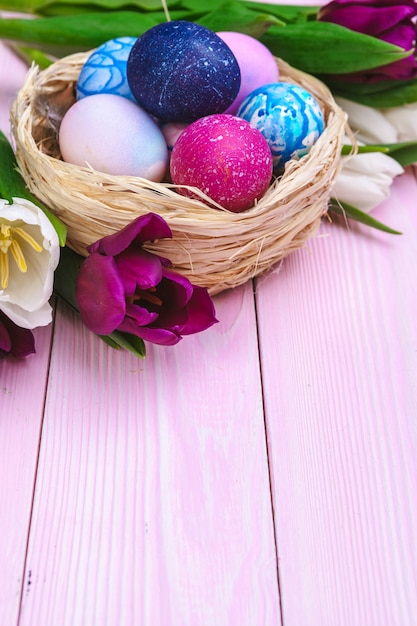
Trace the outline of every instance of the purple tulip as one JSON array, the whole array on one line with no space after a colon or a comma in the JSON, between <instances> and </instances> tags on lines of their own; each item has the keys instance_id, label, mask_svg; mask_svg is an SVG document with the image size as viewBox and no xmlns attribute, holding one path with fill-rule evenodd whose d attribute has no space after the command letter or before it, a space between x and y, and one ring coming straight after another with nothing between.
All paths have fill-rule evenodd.
<instances>
[{"instance_id":1,"label":"purple tulip","mask_svg":"<svg viewBox=\"0 0 417 626\"><path fill-rule=\"evenodd\" d=\"M141 245L147 241L172 237L171 229L161 217L152 212L138 218L117 233L107 236L88 247L89 255L83 263L77 278L76 296L82 320L90 330L100 335L107 335L116 330L132 334L150 342L163 345L175 345L185 335L199 332L206 329L216 322L214 306L206 289L192 284L187 278L170 270L170 261L146 250Z\"/></svg>"},{"instance_id":2,"label":"purple tulip","mask_svg":"<svg viewBox=\"0 0 417 626\"><path fill-rule=\"evenodd\" d=\"M0 310L0 358L9 355L18 358L26 357L30 354L35 352L34 336L31 330L19 327L12 321Z\"/></svg>"},{"instance_id":3,"label":"purple tulip","mask_svg":"<svg viewBox=\"0 0 417 626\"><path fill-rule=\"evenodd\" d=\"M416 41L416 24L414 19L417 14L417 5L415 0L334 0L319 10L317 19L341 25L351 30L372 36L400 47L412 53L408 57L380 67L347 75L343 75L343 79L361 82L377 82L385 80L409 80L417 76L417 63L414 53L414 49Z\"/></svg>"}]
</instances>

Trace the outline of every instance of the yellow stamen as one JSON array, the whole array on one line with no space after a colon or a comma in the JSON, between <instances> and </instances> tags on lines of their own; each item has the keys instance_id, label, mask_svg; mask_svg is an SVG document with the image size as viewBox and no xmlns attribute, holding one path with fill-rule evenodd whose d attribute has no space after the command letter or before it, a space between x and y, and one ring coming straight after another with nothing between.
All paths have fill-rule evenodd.
<instances>
[{"instance_id":1,"label":"yellow stamen","mask_svg":"<svg viewBox=\"0 0 417 626\"><path fill-rule=\"evenodd\" d=\"M0 226L0 251L6 254L11 243L10 232L10 226L4 223L3 222Z\"/></svg>"},{"instance_id":2,"label":"yellow stamen","mask_svg":"<svg viewBox=\"0 0 417 626\"><path fill-rule=\"evenodd\" d=\"M0 252L0 268L1 288L3 289L7 288L8 284L9 274L9 267L8 254L3 252Z\"/></svg>"},{"instance_id":3,"label":"yellow stamen","mask_svg":"<svg viewBox=\"0 0 417 626\"><path fill-rule=\"evenodd\" d=\"M10 252L19 270L24 274L27 270L27 263L22 249L23 241L27 243L37 252L43 252L42 246L23 228L19 226L14 227L5 221L0 224L0 283L2 289L7 289L9 282L9 257L8 253ZM22 246L15 236L23 240Z\"/></svg>"},{"instance_id":4,"label":"yellow stamen","mask_svg":"<svg viewBox=\"0 0 417 626\"><path fill-rule=\"evenodd\" d=\"M24 274L27 270L27 266L26 261L21 248L18 242L14 239L13 239L10 246L10 251L20 271Z\"/></svg>"},{"instance_id":5,"label":"yellow stamen","mask_svg":"<svg viewBox=\"0 0 417 626\"><path fill-rule=\"evenodd\" d=\"M42 252L43 249L42 246L37 243L36 240L23 229L20 227L16 227L12 229L16 235L17 234L28 243L30 244L32 248L38 252Z\"/></svg>"}]
</instances>

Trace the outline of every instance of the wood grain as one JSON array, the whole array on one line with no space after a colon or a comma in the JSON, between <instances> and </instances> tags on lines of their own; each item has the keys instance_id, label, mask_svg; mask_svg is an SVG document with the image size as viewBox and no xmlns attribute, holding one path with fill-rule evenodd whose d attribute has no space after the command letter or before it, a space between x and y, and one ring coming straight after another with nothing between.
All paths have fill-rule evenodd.
<instances>
[{"instance_id":1,"label":"wood grain","mask_svg":"<svg viewBox=\"0 0 417 626\"><path fill-rule=\"evenodd\" d=\"M292 626L414 626L417 622L417 533L415 521L417 494L417 347L415 270L417 253L416 181L410 171L395 183L391 197L373 215L405 233L398 238L355 225L324 224L319 236L268 276L257 281L255 311L251 284L216 298L219 325L172 348L151 347L145 362L107 348L61 304L58 309L49 376L48 369L52 327L36 331L38 353L24 361L0 361L0 625L17 626L21 593L22 605L19 626L231 626L280 626ZM23 77L22 67L0 46L0 128L8 132L8 107ZM278 593L276 543L278 552L280 597Z\"/></svg>"},{"instance_id":2,"label":"wood grain","mask_svg":"<svg viewBox=\"0 0 417 626\"><path fill-rule=\"evenodd\" d=\"M43 408L49 361L49 347L51 339L52 327L35 330L35 338L37 353L24 360L16 359L0 359L0 564L0 624L7 626L15 624L18 616L23 575L39 445L43 414ZM0 42L0 129L10 139L9 108L22 81L26 72L25 66Z\"/></svg>"},{"instance_id":3,"label":"wood grain","mask_svg":"<svg viewBox=\"0 0 417 626\"><path fill-rule=\"evenodd\" d=\"M414 514L417 500L417 446L415 420L417 413L417 298L414 279L417 256L417 215L415 209L417 186L411 172L395 182L391 199L375 211L376 217L404 231L398 238L354 225L351 231L329 224L307 248L289 257L279 274L258 282L257 304L268 437L271 462L284 625L310 626L412 626L417 620L417 531Z\"/></svg>"},{"instance_id":4,"label":"wood grain","mask_svg":"<svg viewBox=\"0 0 417 626\"><path fill-rule=\"evenodd\" d=\"M0 128L10 140L11 136L9 118L9 111L17 92L20 88L24 80L27 70L26 65L19 59L12 52L7 46L0 42Z\"/></svg>"},{"instance_id":5,"label":"wood grain","mask_svg":"<svg viewBox=\"0 0 417 626\"><path fill-rule=\"evenodd\" d=\"M31 511L42 422L45 391L48 373L49 347L52 327L35 330L35 337L37 353L24 359L0 359L0 539L0 624L7 626L15 624L18 615Z\"/></svg>"},{"instance_id":6,"label":"wood grain","mask_svg":"<svg viewBox=\"0 0 417 626\"><path fill-rule=\"evenodd\" d=\"M52 358L26 575L32 582L24 597L21 625L159 625L182 626L280 624L275 551L252 288L248 286L215 299L221 323L196 337L188 337L174 348L151 348L145 362L110 349L64 310L59 310Z\"/></svg>"}]
</instances>

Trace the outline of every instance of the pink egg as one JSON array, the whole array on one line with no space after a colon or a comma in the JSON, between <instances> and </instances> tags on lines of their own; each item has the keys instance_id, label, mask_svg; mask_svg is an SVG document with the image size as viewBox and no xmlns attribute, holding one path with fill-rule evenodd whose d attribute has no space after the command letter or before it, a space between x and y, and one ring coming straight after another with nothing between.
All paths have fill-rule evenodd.
<instances>
[{"instance_id":1,"label":"pink egg","mask_svg":"<svg viewBox=\"0 0 417 626\"><path fill-rule=\"evenodd\" d=\"M272 155L267 142L261 133L244 120L228 114L217 114L201 118L192 123L184 130L174 146L171 157L171 176L174 184L192 186L197 188L223 207L233 212L239 212L249 208L264 194L270 184L272 173ZM181 194L193 197L193 192L187 189L177 188Z\"/></svg>"},{"instance_id":2,"label":"pink egg","mask_svg":"<svg viewBox=\"0 0 417 626\"><path fill-rule=\"evenodd\" d=\"M168 160L168 152L164 136L155 121L136 104L126 98L117 95L97 94L80 99L68 110L62 121L59 134L59 142L62 158L66 161L79 166L89 165L96 170L113 175L128 175L141 177L157 182L163 179Z\"/></svg>"},{"instance_id":3,"label":"pink egg","mask_svg":"<svg viewBox=\"0 0 417 626\"><path fill-rule=\"evenodd\" d=\"M172 150L179 137L188 125L187 123L168 122L161 126L161 130L164 136L169 151Z\"/></svg>"},{"instance_id":4,"label":"pink egg","mask_svg":"<svg viewBox=\"0 0 417 626\"><path fill-rule=\"evenodd\" d=\"M242 33L229 31L216 32L217 34L228 46L232 51L238 62L241 73L241 85L237 97L225 112L226 113L236 114L240 105L247 95L257 88L270 83L278 82L279 78L279 71L275 58L266 46L253 37Z\"/></svg>"}]
</instances>

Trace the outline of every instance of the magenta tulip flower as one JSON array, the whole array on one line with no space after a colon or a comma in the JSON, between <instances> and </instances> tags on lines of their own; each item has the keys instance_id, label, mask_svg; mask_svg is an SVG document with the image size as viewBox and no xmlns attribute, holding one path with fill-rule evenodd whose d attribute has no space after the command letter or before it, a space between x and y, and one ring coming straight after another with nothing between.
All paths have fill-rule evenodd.
<instances>
[{"instance_id":1,"label":"magenta tulip flower","mask_svg":"<svg viewBox=\"0 0 417 626\"><path fill-rule=\"evenodd\" d=\"M417 14L417 5L415 0L334 0L319 10L317 19L338 24L354 31L369 35L398 46L411 53L408 57L377 68L343 76L343 79L365 82L376 82L386 80L409 80L417 76L417 63L414 52L416 40L416 24L414 19Z\"/></svg>"},{"instance_id":2,"label":"magenta tulip flower","mask_svg":"<svg viewBox=\"0 0 417 626\"><path fill-rule=\"evenodd\" d=\"M0 358L9 355L18 358L26 357L30 354L35 352L35 346L33 333L28 329L19 327L12 321L0 310Z\"/></svg>"},{"instance_id":3,"label":"magenta tulip flower","mask_svg":"<svg viewBox=\"0 0 417 626\"><path fill-rule=\"evenodd\" d=\"M192 284L187 278L169 269L170 261L144 249L142 244L152 240L172 237L171 229L158 214L150 213L138 218L117 233L107 236L88 247L89 255L83 263L77 278L76 297L82 320L90 330L100 335L107 335L116 330L135 335L146 341L163 345L174 345L185 335L200 332L217 322L212 301L206 289Z\"/></svg>"}]
</instances>

